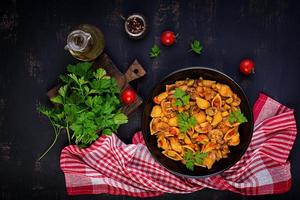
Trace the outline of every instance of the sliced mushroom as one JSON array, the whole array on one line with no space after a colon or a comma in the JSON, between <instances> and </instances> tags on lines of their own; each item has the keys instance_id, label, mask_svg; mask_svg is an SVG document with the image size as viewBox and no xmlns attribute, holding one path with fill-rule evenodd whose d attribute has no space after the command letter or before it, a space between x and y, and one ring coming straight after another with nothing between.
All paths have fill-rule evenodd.
<instances>
[{"instance_id":1,"label":"sliced mushroom","mask_svg":"<svg viewBox=\"0 0 300 200\"><path fill-rule=\"evenodd\" d=\"M219 110L215 107L210 107L206 109L205 112L206 114L210 116L214 116L218 111Z\"/></svg>"},{"instance_id":2,"label":"sliced mushroom","mask_svg":"<svg viewBox=\"0 0 300 200\"><path fill-rule=\"evenodd\" d=\"M209 131L208 136L210 139L216 139L216 140L224 138L223 137L223 132L221 130L217 129L212 129L214 130Z\"/></svg>"}]
</instances>

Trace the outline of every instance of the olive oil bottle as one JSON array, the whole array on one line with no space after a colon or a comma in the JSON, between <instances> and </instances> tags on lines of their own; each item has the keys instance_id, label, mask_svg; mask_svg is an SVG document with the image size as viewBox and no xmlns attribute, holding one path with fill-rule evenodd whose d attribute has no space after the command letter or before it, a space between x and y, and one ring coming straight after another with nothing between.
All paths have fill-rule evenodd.
<instances>
[{"instance_id":1,"label":"olive oil bottle","mask_svg":"<svg viewBox=\"0 0 300 200\"><path fill-rule=\"evenodd\" d=\"M73 31L68 35L67 40L67 44L64 48L69 51L75 58L84 61L90 61L96 59L103 51L105 44L104 36L102 32L96 27L92 25L87 24L83 24L83 25L78 26L76 30Z\"/></svg>"}]
</instances>

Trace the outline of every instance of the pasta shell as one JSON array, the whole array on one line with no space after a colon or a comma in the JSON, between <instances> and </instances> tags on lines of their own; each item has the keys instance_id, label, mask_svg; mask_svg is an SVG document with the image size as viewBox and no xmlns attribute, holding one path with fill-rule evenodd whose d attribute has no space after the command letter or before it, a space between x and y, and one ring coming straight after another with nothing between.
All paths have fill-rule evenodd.
<instances>
[{"instance_id":1,"label":"pasta shell","mask_svg":"<svg viewBox=\"0 0 300 200\"><path fill-rule=\"evenodd\" d=\"M157 141L158 143L157 142L158 146L157 144L158 147L163 149L166 150L170 149L170 146L166 138L164 137L159 137Z\"/></svg>"},{"instance_id":2,"label":"pasta shell","mask_svg":"<svg viewBox=\"0 0 300 200\"><path fill-rule=\"evenodd\" d=\"M196 138L196 141L202 144L207 144L209 141L209 139L207 135L202 134L200 135Z\"/></svg>"},{"instance_id":3,"label":"pasta shell","mask_svg":"<svg viewBox=\"0 0 300 200\"><path fill-rule=\"evenodd\" d=\"M182 152L182 147L178 140L174 138L170 138L169 141L170 139L170 144L172 149L177 152L180 153Z\"/></svg>"},{"instance_id":4,"label":"pasta shell","mask_svg":"<svg viewBox=\"0 0 300 200\"><path fill-rule=\"evenodd\" d=\"M162 92L164 93L160 93L158 96L154 97L153 101L157 104L160 104L162 100L167 98L168 97L168 93L166 92Z\"/></svg>"},{"instance_id":5,"label":"pasta shell","mask_svg":"<svg viewBox=\"0 0 300 200\"><path fill-rule=\"evenodd\" d=\"M187 145L183 145L182 147L184 152L187 152L189 150L193 152L194 154L195 152L195 151L191 146Z\"/></svg>"},{"instance_id":6,"label":"pasta shell","mask_svg":"<svg viewBox=\"0 0 300 200\"><path fill-rule=\"evenodd\" d=\"M202 111L201 111L198 113L193 114L193 115L196 119L199 124L205 122L206 120L206 114Z\"/></svg>"},{"instance_id":7,"label":"pasta shell","mask_svg":"<svg viewBox=\"0 0 300 200\"><path fill-rule=\"evenodd\" d=\"M186 84L188 85L186 86L192 86L194 84L194 80L192 79L188 79Z\"/></svg>"},{"instance_id":8,"label":"pasta shell","mask_svg":"<svg viewBox=\"0 0 300 200\"><path fill-rule=\"evenodd\" d=\"M232 136L230 140L228 141L228 145L233 146L237 146L240 142L240 137L239 133L236 133L236 134Z\"/></svg>"},{"instance_id":9,"label":"pasta shell","mask_svg":"<svg viewBox=\"0 0 300 200\"><path fill-rule=\"evenodd\" d=\"M202 80L202 82L203 86L207 87L211 87L212 85L216 83L216 81L208 80Z\"/></svg>"},{"instance_id":10,"label":"pasta shell","mask_svg":"<svg viewBox=\"0 0 300 200\"><path fill-rule=\"evenodd\" d=\"M206 133L210 131L211 129L212 131L212 126L209 124L211 123L205 122L204 123L198 124L194 127L195 131L199 133Z\"/></svg>"},{"instance_id":11,"label":"pasta shell","mask_svg":"<svg viewBox=\"0 0 300 200\"><path fill-rule=\"evenodd\" d=\"M206 109L210 107L210 105L209 101L206 100L202 98L198 97L196 97L196 103L200 109Z\"/></svg>"},{"instance_id":12,"label":"pasta shell","mask_svg":"<svg viewBox=\"0 0 300 200\"><path fill-rule=\"evenodd\" d=\"M209 169L211 169L213 164L215 163L216 159L216 157L214 153L211 153L204 159L203 164L204 165Z\"/></svg>"},{"instance_id":13,"label":"pasta shell","mask_svg":"<svg viewBox=\"0 0 300 200\"><path fill-rule=\"evenodd\" d=\"M233 103L232 101L231 106L235 106L236 107L240 105L241 101L242 100L238 97L237 96L236 94L233 95L234 99L233 97Z\"/></svg>"},{"instance_id":14,"label":"pasta shell","mask_svg":"<svg viewBox=\"0 0 300 200\"><path fill-rule=\"evenodd\" d=\"M167 132L169 129L169 125L165 122L158 122L157 125L157 129L158 131Z\"/></svg>"},{"instance_id":15,"label":"pasta shell","mask_svg":"<svg viewBox=\"0 0 300 200\"><path fill-rule=\"evenodd\" d=\"M151 115L152 118L164 116L163 115L161 106L157 105L156 105L152 108Z\"/></svg>"},{"instance_id":16,"label":"pasta shell","mask_svg":"<svg viewBox=\"0 0 300 200\"><path fill-rule=\"evenodd\" d=\"M173 117L169 119L168 122L169 126L175 126L173 127L178 126L177 119L177 117Z\"/></svg>"},{"instance_id":17,"label":"pasta shell","mask_svg":"<svg viewBox=\"0 0 300 200\"><path fill-rule=\"evenodd\" d=\"M170 135L174 136L179 135L180 131L177 127L170 127L169 130Z\"/></svg>"},{"instance_id":18,"label":"pasta shell","mask_svg":"<svg viewBox=\"0 0 300 200\"><path fill-rule=\"evenodd\" d=\"M190 137L191 136L193 135L195 130L194 129L193 127L189 129L188 128L187 133Z\"/></svg>"},{"instance_id":19,"label":"pasta shell","mask_svg":"<svg viewBox=\"0 0 300 200\"><path fill-rule=\"evenodd\" d=\"M184 140L185 144L192 144L192 143L188 135L186 133L185 136Z\"/></svg>"},{"instance_id":20,"label":"pasta shell","mask_svg":"<svg viewBox=\"0 0 300 200\"><path fill-rule=\"evenodd\" d=\"M185 81L181 80L180 81L176 81L175 83L176 87L178 87L184 85Z\"/></svg>"},{"instance_id":21,"label":"pasta shell","mask_svg":"<svg viewBox=\"0 0 300 200\"><path fill-rule=\"evenodd\" d=\"M237 129L235 128L231 128L233 129L229 129L226 133L224 137L224 140L227 141L231 139L236 133L237 135Z\"/></svg>"},{"instance_id":22,"label":"pasta shell","mask_svg":"<svg viewBox=\"0 0 300 200\"><path fill-rule=\"evenodd\" d=\"M150 123L150 134L153 135L158 132L158 130L157 125L160 120L159 118L153 118Z\"/></svg>"},{"instance_id":23,"label":"pasta shell","mask_svg":"<svg viewBox=\"0 0 300 200\"><path fill-rule=\"evenodd\" d=\"M167 157L173 160L178 161L183 159L181 155L176 152L171 150L169 150L161 152Z\"/></svg>"},{"instance_id":24,"label":"pasta shell","mask_svg":"<svg viewBox=\"0 0 300 200\"><path fill-rule=\"evenodd\" d=\"M170 115L175 112L174 107L173 109L172 105L170 101L163 100L161 103L161 105L162 111L164 115Z\"/></svg>"},{"instance_id":25,"label":"pasta shell","mask_svg":"<svg viewBox=\"0 0 300 200\"><path fill-rule=\"evenodd\" d=\"M222 104L222 100L220 95L218 93L213 99L211 103L211 106L216 108L219 109L221 108Z\"/></svg>"},{"instance_id":26,"label":"pasta shell","mask_svg":"<svg viewBox=\"0 0 300 200\"><path fill-rule=\"evenodd\" d=\"M203 152L209 152L217 148L218 145L214 143L210 142L208 143L204 145L203 144L202 151Z\"/></svg>"},{"instance_id":27,"label":"pasta shell","mask_svg":"<svg viewBox=\"0 0 300 200\"><path fill-rule=\"evenodd\" d=\"M166 91L168 92L175 89L176 85L174 84L169 84L171 85L166 85Z\"/></svg>"},{"instance_id":28,"label":"pasta shell","mask_svg":"<svg viewBox=\"0 0 300 200\"><path fill-rule=\"evenodd\" d=\"M219 92L221 96L227 97L231 97L233 94L233 93L229 86L227 85L221 84L220 89L217 91Z\"/></svg>"},{"instance_id":29,"label":"pasta shell","mask_svg":"<svg viewBox=\"0 0 300 200\"><path fill-rule=\"evenodd\" d=\"M218 125L218 123L220 123L223 119L221 113L222 112L218 112L214 115L211 125L212 126L214 127Z\"/></svg>"}]
</instances>

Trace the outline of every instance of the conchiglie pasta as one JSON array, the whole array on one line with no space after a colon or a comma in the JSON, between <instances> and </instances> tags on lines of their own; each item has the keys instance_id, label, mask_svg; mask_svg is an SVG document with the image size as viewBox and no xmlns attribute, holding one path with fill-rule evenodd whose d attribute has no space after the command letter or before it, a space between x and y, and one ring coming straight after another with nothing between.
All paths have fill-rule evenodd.
<instances>
[{"instance_id":1,"label":"conchiglie pasta","mask_svg":"<svg viewBox=\"0 0 300 200\"><path fill-rule=\"evenodd\" d=\"M239 109L241 99L233 92L229 86L212 80L207 80L200 77L199 79L192 79L180 80L165 86L165 91L157 95L153 100L155 104L152 109L150 115L152 119L150 123L150 134L157 138L157 145L165 156L180 163L186 164L185 154L190 152L194 156L199 153L204 157L199 161L194 163L195 166L204 167L210 169L213 167L214 163L224 158L230 157L230 149L240 144L240 136L238 129L240 124L238 122L230 123L229 120L231 113ZM183 131L182 126L187 122L183 122L178 119L179 113L184 113L193 119L193 125L187 128Z\"/></svg>"}]
</instances>

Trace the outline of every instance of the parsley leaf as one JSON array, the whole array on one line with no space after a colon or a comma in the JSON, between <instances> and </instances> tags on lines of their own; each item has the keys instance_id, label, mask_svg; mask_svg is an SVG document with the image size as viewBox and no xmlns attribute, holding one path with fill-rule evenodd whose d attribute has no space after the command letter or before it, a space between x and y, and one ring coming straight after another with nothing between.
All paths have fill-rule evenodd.
<instances>
[{"instance_id":1,"label":"parsley leaf","mask_svg":"<svg viewBox=\"0 0 300 200\"><path fill-rule=\"evenodd\" d=\"M155 58L159 56L160 54L160 50L158 45L154 44L151 49L149 55L150 53L150 57L152 58Z\"/></svg>"},{"instance_id":2,"label":"parsley leaf","mask_svg":"<svg viewBox=\"0 0 300 200\"><path fill-rule=\"evenodd\" d=\"M190 150L189 150L185 152L184 157L185 162L186 160L186 165L187 169L191 170L192 172L194 169L194 159L193 152Z\"/></svg>"},{"instance_id":3,"label":"parsley leaf","mask_svg":"<svg viewBox=\"0 0 300 200\"><path fill-rule=\"evenodd\" d=\"M205 152L196 152L195 155L195 163L202 164L203 164L204 159L207 157L207 153Z\"/></svg>"},{"instance_id":4,"label":"parsley leaf","mask_svg":"<svg viewBox=\"0 0 300 200\"><path fill-rule=\"evenodd\" d=\"M179 127L181 132L183 133L188 132L186 131L196 125L197 121L195 117L193 116L190 117L187 113L182 112L177 115L177 119Z\"/></svg>"},{"instance_id":5,"label":"parsley leaf","mask_svg":"<svg viewBox=\"0 0 300 200\"><path fill-rule=\"evenodd\" d=\"M194 160L186 160L186 168L190 170L190 171L194 171Z\"/></svg>"},{"instance_id":6,"label":"parsley leaf","mask_svg":"<svg viewBox=\"0 0 300 200\"><path fill-rule=\"evenodd\" d=\"M189 95L185 93L186 92L178 88L176 88L175 91L174 96L176 99L175 103L174 104L175 106L179 106L186 105L189 103L190 96Z\"/></svg>"},{"instance_id":7,"label":"parsley leaf","mask_svg":"<svg viewBox=\"0 0 300 200\"><path fill-rule=\"evenodd\" d=\"M183 157L186 162L186 168L192 171L194 170L194 167L195 163L200 164L202 164L204 159L206 158L207 154L208 153L202 152L196 152L194 155L193 152L191 150L187 150L189 151L186 151Z\"/></svg>"},{"instance_id":8,"label":"parsley leaf","mask_svg":"<svg viewBox=\"0 0 300 200\"><path fill-rule=\"evenodd\" d=\"M89 75L91 72L90 70L92 66L92 63L88 62L80 62L75 65L73 65L69 64L67 67L67 71L70 73L74 74L81 77Z\"/></svg>"},{"instance_id":9,"label":"parsley leaf","mask_svg":"<svg viewBox=\"0 0 300 200\"><path fill-rule=\"evenodd\" d=\"M197 54L199 54L199 56L202 52L203 47L202 46L199 40L195 40L190 44L191 46L191 50Z\"/></svg>"},{"instance_id":10,"label":"parsley leaf","mask_svg":"<svg viewBox=\"0 0 300 200\"><path fill-rule=\"evenodd\" d=\"M237 122L241 124L241 123L248 122L248 120L247 119L241 111L240 109L235 110L237 111L231 112L231 113L229 117L229 121L230 123L234 123Z\"/></svg>"}]
</instances>

